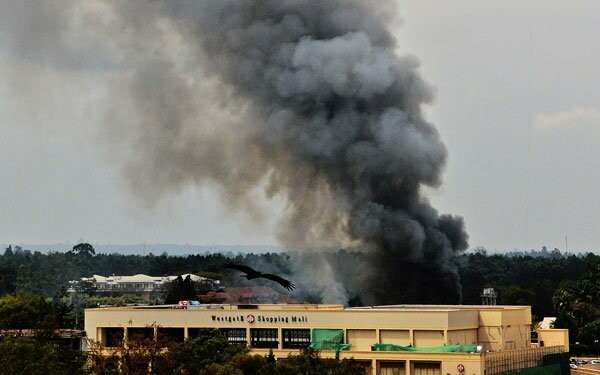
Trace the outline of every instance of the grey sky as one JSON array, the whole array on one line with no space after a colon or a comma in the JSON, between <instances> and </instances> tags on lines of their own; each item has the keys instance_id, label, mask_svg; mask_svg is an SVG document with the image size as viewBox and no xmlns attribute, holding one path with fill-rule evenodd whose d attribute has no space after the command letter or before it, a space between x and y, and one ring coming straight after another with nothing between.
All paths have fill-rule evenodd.
<instances>
[{"instance_id":1,"label":"grey sky","mask_svg":"<svg viewBox=\"0 0 600 375\"><path fill-rule=\"evenodd\" d=\"M472 246L482 245L491 249L536 248L546 245L563 249L568 235L569 249L597 249L600 237L597 231L599 199L596 190L600 177L597 149L600 121L599 111L600 93L598 65L600 50L593 41L600 31L600 15L598 4L592 1L495 1L491 2L459 1L442 9L431 1L419 2L402 2L400 12L406 21L398 34L406 48L421 58L423 74L438 87L437 101L430 110L431 120L437 125L450 153L443 189L433 194L433 202L442 211L456 212L465 216Z\"/></svg>"},{"instance_id":2,"label":"grey sky","mask_svg":"<svg viewBox=\"0 0 600 375\"><path fill-rule=\"evenodd\" d=\"M600 163L596 149L600 139L600 51L594 38L600 34L600 6L594 1L451 1L398 1L398 14L403 20L396 30L401 54L413 54L421 61L421 74L437 88L436 100L427 110L427 118L437 126L450 155L441 189L427 192L438 211L464 216L472 247L480 245L490 249L539 248L544 245L563 249L568 234L570 250L594 250L600 242L598 208L600 200L595 188L600 182ZM55 56L43 61L32 59L24 48L8 49L1 33L11 27L14 33L22 26L9 21L10 13L0 14L0 155L0 213L0 243L20 242L41 243L84 240L97 243L175 242L237 244L275 243L275 224L284 204L280 201L268 201L258 189L255 194L266 209L263 222L241 211L233 212L220 203L211 187L187 187L162 199L152 209L140 204L120 174L119 159L128 146L109 139L125 148L121 153L105 147L107 140L104 112L108 85L119 79L110 70L111 60L98 62L94 69L66 69L54 60L70 61L66 56Z\"/></svg>"}]
</instances>

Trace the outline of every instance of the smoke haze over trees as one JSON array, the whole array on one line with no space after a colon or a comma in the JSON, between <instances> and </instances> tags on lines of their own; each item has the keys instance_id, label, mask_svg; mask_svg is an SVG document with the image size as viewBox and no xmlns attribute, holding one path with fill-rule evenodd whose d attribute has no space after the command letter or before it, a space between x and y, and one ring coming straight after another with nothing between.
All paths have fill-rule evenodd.
<instances>
[{"instance_id":1,"label":"smoke haze over trees","mask_svg":"<svg viewBox=\"0 0 600 375\"><path fill-rule=\"evenodd\" d=\"M155 276L176 275L192 273L211 278L220 278L222 286L271 286L283 293L287 292L268 280L256 280L248 281L230 272L224 272L224 265L231 262L249 265L258 269L266 269L292 280L298 286L291 295L297 300L317 303L326 301L327 296L323 295L321 290L312 287L315 280L293 279L295 267L312 266L318 267L322 257L313 253L282 254L276 253L235 255L211 254L204 255L170 256L165 253L144 255L98 254L91 256L52 252L47 254L9 247L0 256L0 295L9 294L17 291L30 293L46 297L61 296L69 286L69 281L98 274L103 275L131 275L141 273ZM462 304L477 304L481 302L480 293L484 287L494 287L499 293L499 303L532 305L533 313L539 317L556 315L551 299L556 290L583 277L585 273L595 270L600 263L600 257L591 253L585 255L562 254L558 251L546 252L528 252L522 255L487 254L482 249L476 253L462 255L457 258L457 265L463 288ZM370 254L363 252L340 250L325 254L326 260L318 269L324 269L324 263L331 274L338 275L342 287L338 290L353 306L366 304L359 291L360 269ZM589 275L587 285L592 286L592 279ZM348 268L355 272L347 272Z\"/></svg>"}]
</instances>

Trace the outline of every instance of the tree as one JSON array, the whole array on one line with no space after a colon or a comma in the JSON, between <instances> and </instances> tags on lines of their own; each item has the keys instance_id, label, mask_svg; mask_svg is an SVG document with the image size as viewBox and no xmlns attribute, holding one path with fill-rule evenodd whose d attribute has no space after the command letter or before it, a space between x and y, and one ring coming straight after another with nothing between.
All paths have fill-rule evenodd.
<instances>
[{"instance_id":1,"label":"tree","mask_svg":"<svg viewBox=\"0 0 600 375\"><path fill-rule=\"evenodd\" d=\"M485 257L485 256L489 255L487 254L487 250L486 248L482 246L477 246L479 247L475 247L474 252L476 254L478 254Z\"/></svg>"},{"instance_id":2,"label":"tree","mask_svg":"<svg viewBox=\"0 0 600 375\"><path fill-rule=\"evenodd\" d=\"M338 360L321 358L317 350L308 349L297 355L291 355L277 362L272 352L267 356L249 354L249 350L246 346L231 344L217 329L203 329L198 331L197 336L178 344L165 341L161 342L160 335L157 339L141 336L137 338L129 336L126 344L123 340L115 347L107 348L98 342L89 342L88 347L88 355L92 373L106 375L152 374L207 375L296 375L300 374L315 375L365 375L365 369L353 359Z\"/></svg>"},{"instance_id":3,"label":"tree","mask_svg":"<svg viewBox=\"0 0 600 375\"><path fill-rule=\"evenodd\" d=\"M109 350L99 342L89 340L87 346L88 361L90 368L90 372L93 374L108 375L119 375L119 359L116 351L111 351Z\"/></svg>"},{"instance_id":4,"label":"tree","mask_svg":"<svg viewBox=\"0 0 600 375\"><path fill-rule=\"evenodd\" d=\"M60 356L58 351L52 344L43 342L32 337L18 337L6 335L0 338L0 362L2 365L2 374L7 375L16 375L20 374L37 375L64 375L77 373L75 368L75 371L60 360ZM81 368L82 363L84 362L80 361L77 367Z\"/></svg>"},{"instance_id":5,"label":"tree","mask_svg":"<svg viewBox=\"0 0 600 375\"><path fill-rule=\"evenodd\" d=\"M237 369L241 370L242 374L247 375L262 375L264 370L268 367L267 357L260 355L250 355L245 353L241 353L232 357L229 362L231 364Z\"/></svg>"},{"instance_id":6,"label":"tree","mask_svg":"<svg viewBox=\"0 0 600 375\"><path fill-rule=\"evenodd\" d=\"M175 362L179 364L179 371L185 374L197 374L208 371L207 370L211 364L224 364L237 354L247 353L248 349L244 346L238 345L232 345L218 330L204 329L199 331L197 336L186 341L180 345L175 355Z\"/></svg>"},{"instance_id":7,"label":"tree","mask_svg":"<svg viewBox=\"0 0 600 375\"><path fill-rule=\"evenodd\" d=\"M24 330L32 330L36 334L42 335L51 334L57 328L56 324L56 320L52 304L47 302L42 297L21 293L9 295L0 298L0 329L11 330L16 330L18 335L22 335Z\"/></svg>"},{"instance_id":8,"label":"tree","mask_svg":"<svg viewBox=\"0 0 600 375\"><path fill-rule=\"evenodd\" d=\"M2 366L2 374L80 374L86 356L78 350L67 347L61 347L61 339L57 330L58 322L53 305L41 297L20 293L0 298L0 330L6 331L0 337L0 362Z\"/></svg>"},{"instance_id":9,"label":"tree","mask_svg":"<svg viewBox=\"0 0 600 375\"><path fill-rule=\"evenodd\" d=\"M143 335L131 335L126 342L122 341L115 347L107 348L98 342L92 341L88 342L88 355L91 372L95 374L108 375L134 375L167 374L172 373L176 365L174 361L173 356L177 348L176 344L161 338L146 337Z\"/></svg>"},{"instance_id":10,"label":"tree","mask_svg":"<svg viewBox=\"0 0 600 375\"><path fill-rule=\"evenodd\" d=\"M503 288L499 290L500 299L499 303L506 305L526 305L531 304L531 301L535 298L535 293L531 290L523 287L519 285L510 285L510 286Z\"/></svg>"},{"instance_id":11,"label":"tree","mask_svg":"<svg viewBox=\"0 0 600 375\"><path fill-rule=\"evenodd\" d=\"M72 247L71 252L76 254L90 257L94 255L95 255L95 250L93 246L91 244L87 243L80 243Z\"/></svg>"},{"instance_id":12,"label":"tree","mask_svg":"<svg viewBox=\"0 0 600 375\"><path fill-rule=\"evenodd\" d=\"M16 286L17 274L14 265L9 258L0 264L0 295L12 293L16 292Z\"/></svg>"},{"instance_id":13,"label":"tree","mask_svg":"<svg viewBox=\"0 0 600 375\"><path fill-rule=\"evenodd\" d=\"M364 375L365 371L363 367L353 359L345 359L341 360L333 359L325 359L320 357L320 351L309 348L305 348L299 355L291 355L283 362L287 365L291 364L292 366L297 368L297 373L312 375L330 374L333 375ZM287 372L280 371L282 374ZM277 362L278 368L280 362Z\"/></svg>"},{"instance_id":14,"label":"tree","mask_svg":"<svg viewBox=\"0 0 600 375\"><path fill-rule=\"evenodd\" d=\"M199 292L199 287L198 283L194 282L188 274L184 280L180 274L176 279L164 285L164 290L163 294L164 296L164 300L166 304L175 304L183 300L197 300Z\"/></svg>"}]
</instances>

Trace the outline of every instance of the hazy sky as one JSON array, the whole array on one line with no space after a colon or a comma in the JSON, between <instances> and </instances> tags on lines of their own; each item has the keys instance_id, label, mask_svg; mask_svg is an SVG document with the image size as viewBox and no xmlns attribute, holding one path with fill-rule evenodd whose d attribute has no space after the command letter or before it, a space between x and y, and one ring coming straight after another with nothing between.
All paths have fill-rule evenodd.
<instances>
[{"instance_id":1,"label":"hazy sky","mask_svg":"<svg viewBox=\"0 0 600 375\"><path fill-rule=\"evenodd\" d=\"M439 212L463 215L470 237L470 245L502 250L540 248L544 245L564 249L567 235L569 251L600 249L600 194L600 159L597 154L600 141L600 49L596 40L600 32L600 7L596 1L508 0L438 2L431 0L411 1L399 0L397 10L402 22L395 27L401 54L415 55L421 62L422 76L437 88L436 100L427 110L427 118L436 125L450 154L441 188L427 193ZM106 146L105 107L108 93L101 83L112 77L101 60L94 69L66 69L50 60L42 61L30 57L24 43L23 48L7 48L11 28L28 27L13 23L11 12L0 12L0 238L0 243L47 243L84 240L94 243L118 243L275 244L275 224L284 203L263 198L259 190L255 193L265 208L265 220L257 220L243 212L232 212L219 202L211 186L189 187L165 197L152 208L140 203L124 181L118 153ZM42 44L34 48L53 48ZM0 7L11 1L0 1Z\"/></svg>"}]
</instances>

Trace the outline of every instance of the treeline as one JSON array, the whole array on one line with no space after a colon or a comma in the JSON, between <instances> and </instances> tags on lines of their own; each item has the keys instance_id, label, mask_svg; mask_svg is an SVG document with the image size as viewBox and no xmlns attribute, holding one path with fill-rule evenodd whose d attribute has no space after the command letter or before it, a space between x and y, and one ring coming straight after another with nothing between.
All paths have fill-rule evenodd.
<instances>
[{"instance_id":1,"label":"treeline","mask_svg":"<svg viewBox=\"0 0 600 375\"><path fill-rule=\"evenodd\" d=\"M457 260L463 291L463 304L480 304L482 300L481 295L483 288L490 287L494 288L498 294L498 304L515 305L531 305L534 316L540 320L546 316L555 316L555 311L552 300L555 292L562 285L582 278L586 273L600 263L600 257L591 253L585 255L561 254L558 250L548 253L540 252L524 255L511 255L498 254L488 255L484 249L479 249L474 253L460 256Z\"/></svg>"},{"instance_id":2,"label":"treeline","mask_svg":"<svg viewBox=\"0 0 600 375\"><path fill-rule=\"evenodd\" d=\"M600 256L593 254L561 254L559 250L504 254L489 254L481 248L472 253L461 255L455 259L462 286L462 304L481 304L481 291L489 286L498 292L498 304L531 305L535 320L539 321L546 316L558 316L557 326L569 327L572 340L593 344L600 336L600 289ZM289 273L290 255L279 253L251 254L237 255L211 254L180 256L152 255L95 254L89 250L43 253L30 251L16 247L8 247L0 257L0 295L24 292L60 301L71 281L96 274L105 275L129 275L141 273L157 276L191 273L219 279L227 286L242 282L242 278L223 272L223 265L230 262L252 265L260 265L284 274ZM358 269L367 261L368 253L340 251L327 255L335 273L339 274L342 281L349 288L354 281L349 270ZM300 291L295 297L312 302L320 301L306 298ZM360 300L351 300L349 304L360 304ZM598 334L590 333L597 326ZM63 303L73 301L62 298Z\"/></svg>"},{"instance_id":3,"label":"treeline","mask_svg":"<svg viewBox=\"0 0 600 375\"><path fill-rule=\"evenodd\" d=\"M0 295L11 293L18 291L49 297L63 293L69 286L69 281L78 280L82 277L90 277L94 274L106 276L144 274L155 276L176 275L188 273L193 273L215 278L222 277L223 265L228 262L253 263L260 261L276 265L285 272L286 266L286 255L270 253L257 255L252 254L242 255L207 254L203 255L170 256L165 253L158 255L151 254L145 255L99 254L92 254L88 252L52 252L45 254L38 251L34 252L15 246L9 246L0 257Z\"/></svg>"},{"instance_id":4,"label":"treeline","mask_svg":"<svg viewBox=\"0 0 600 375\"><path fill-rule=\"evenodd\" d=\"M47 254L26 250L17 246L7 248L0 256L0 296L20 291L51 298L63 294L69 286L69 281L98 274L106 276L113 275L131 275L140 273L157 276L191 273L224 280L228 283L240 282L240 278L225 278L232 273L223 273L223 265L229 262L253 265L257 264L268 265L270 269L286 275L289 271L289 255L277 253L235 255L213 254L179 256L153 255L92 254L88 252L51 252ZM591 253L584 255L562 254L558 251L527 253L520 255L487 254L483 248L475 252L459 256L456 261L462 284L463 304L481 304L480 295L484 287L493 287L499 294L498 302L502 304L520 304L531 305L534 314L540 318L556 313L552 301L555 292L563 284L581 279L588 272L600 264L600 257ZM328 256L333 268L344 278L350 277L347 269L352 269L353 263L366 263L367 253L355 252L341 250ZM351 284L353 280L344 280L345 285Z\"/></svg>"},{"instance_id":5,"label":"treeline","mask_svg":"<svg viewBox=\"0 0 600 375\"><path fill-rule=\"evenodd\" d=\"M572 353L578 355L587 354L600 355L600 256L590 253L582 255L562 254L556 249L550 252L543 251L532 254L489 255L481 249L473 254L464 255L458 258L460 274L463 286L463 304L480 303L481 299L479 295L484 287L494 287L498 293L498 304L517 305L531 305L535 323L545 317L557 317L553 328L568 328Z\"/></svg>"}]
</instances>

